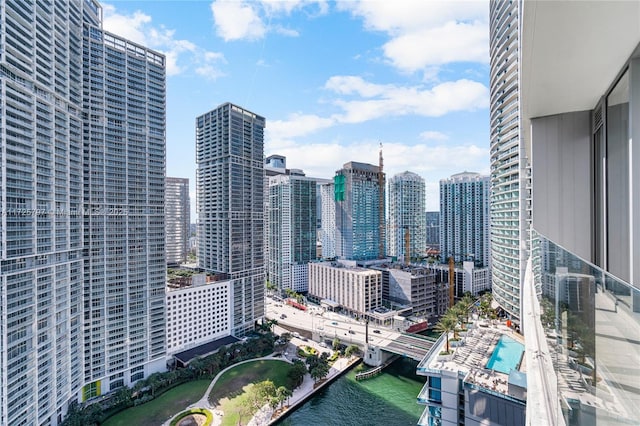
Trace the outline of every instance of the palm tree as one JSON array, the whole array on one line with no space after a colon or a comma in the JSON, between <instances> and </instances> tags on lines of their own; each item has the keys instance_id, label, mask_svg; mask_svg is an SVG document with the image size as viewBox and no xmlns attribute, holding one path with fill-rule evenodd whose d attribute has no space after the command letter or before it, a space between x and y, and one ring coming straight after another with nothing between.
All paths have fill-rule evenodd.
<instances>
[{"instance_id":1,"label":"palm tree","mask_svg":"<svg viewBox=\"0 0 640 426\"><path fill-rule=\"evenodd\" d=\"M436 325L435 328L438 331L445 333L446 337L446 352L449 353L449 333L456 328L457 322L457 318L454 314L448 311L440 320Z\"/></svg>"}]
</instances>

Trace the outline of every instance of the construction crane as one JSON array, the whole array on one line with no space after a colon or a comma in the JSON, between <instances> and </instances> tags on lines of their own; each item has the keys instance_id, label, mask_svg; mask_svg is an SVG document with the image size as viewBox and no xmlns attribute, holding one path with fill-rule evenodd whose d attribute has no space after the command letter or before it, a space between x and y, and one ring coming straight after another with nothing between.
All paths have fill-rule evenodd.
<instances>
[{"instance_id":1,"label":"construction crane","mask_svg":"<svg viewBox=\"0 0 640 426\"><path fill-rule=\"evenodd\" d=\"M385 204L384 189L385 183L384 181L383 164L382 143L380 143L379 158L378 182L379 198L379 207L378 205L379 213L379 258L384 258L385 256L384 248L385 242L385 235L384 212Z\"/></svg>"}]
</instances>

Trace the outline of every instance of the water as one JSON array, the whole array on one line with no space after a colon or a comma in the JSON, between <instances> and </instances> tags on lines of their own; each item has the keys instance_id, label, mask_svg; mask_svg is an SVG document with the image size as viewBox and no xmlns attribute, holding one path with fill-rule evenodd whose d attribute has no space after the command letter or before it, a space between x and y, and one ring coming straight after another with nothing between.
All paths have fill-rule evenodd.
<instances>
[{"instance_id":1,"label":"water","mask_svg":"<svg viewBox=\"0 0 640 426\"><path fill-rule=\"evenodd\" d=\"M521 360L524 350L524 346L520 343L507 336L501 336L489 361L486 366L487 369L492 369L503 373L508 374L513 370L517 370Z\"/></svg>"},{"instance_id":2,"label":"water","mask_svg":"<svg viewBox=\"0 0 640 426\"><path fill-rule=\"evenodd\" d=\"M355 382L355 369L341 377L320 392L279 424L288 426L311 425L334 426L406 426L416 425L425 407L417 403L417 396L424 383L424 377L415 376L417 362L407 359L400 359L384 370L383 374L371 379Z\"/></svg>"}]
</instances>

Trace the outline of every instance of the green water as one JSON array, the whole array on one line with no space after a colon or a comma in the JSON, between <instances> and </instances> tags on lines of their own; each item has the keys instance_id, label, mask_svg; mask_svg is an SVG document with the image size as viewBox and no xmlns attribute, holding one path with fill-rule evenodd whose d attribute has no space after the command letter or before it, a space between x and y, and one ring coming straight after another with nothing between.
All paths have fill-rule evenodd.
<instances>
[{"instance_id":1,"label":"green water","mask_svg":"<svg viewBox=\"0 0 640 426\"><path fill-rule=\"evenodd\" d=\"M416 376L415 372L417 363L407 359L400 359L384 370L383 374L367 380L355 382L355 370L340 378L318 393L278 425L291 426L314 425L328 426L332 425L339 426L355 425L360 426L393 426L416 425L425 407L417 404L416 398L424 383L424 377Z\"/></svg>"}]
</instances>

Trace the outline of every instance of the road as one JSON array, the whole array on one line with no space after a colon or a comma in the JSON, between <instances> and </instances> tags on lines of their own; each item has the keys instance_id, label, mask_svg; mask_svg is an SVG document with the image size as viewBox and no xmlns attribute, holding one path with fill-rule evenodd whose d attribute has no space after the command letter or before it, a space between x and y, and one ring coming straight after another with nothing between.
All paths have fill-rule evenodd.
<instances>
[{"instance_id":1,"label":"road","mask_svg":"<svg viewBox=\"0 0 640 426\"><path fill-rule=\"evenodd\" d=\"M363 346L365 342L365 323L333 312L324 312L322 308L314 306L309 306L306 312L266 297L267 306L266 315L267 319L275 319L282 325L308 331L314 336L318 335L321 340L332 340L337 337L342 342L348 344L354 343ZM369 343L378 346L385 348L400 354L404 354L420 360L432 346L431 342L402 334L389 328L369 324Z\"/></svg>"}]
</instances>

